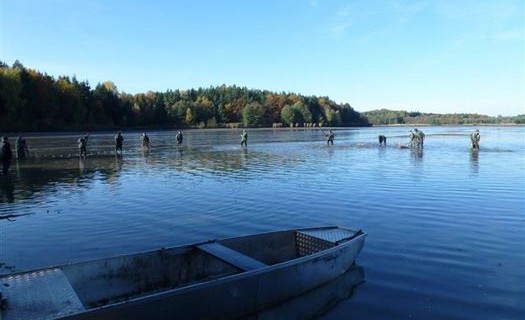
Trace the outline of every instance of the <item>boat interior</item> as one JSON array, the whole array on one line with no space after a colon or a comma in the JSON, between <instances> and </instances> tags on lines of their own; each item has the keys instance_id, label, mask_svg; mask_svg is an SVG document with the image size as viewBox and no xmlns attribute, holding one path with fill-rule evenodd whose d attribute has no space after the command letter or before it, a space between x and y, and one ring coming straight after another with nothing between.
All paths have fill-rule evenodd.
<instances>
[{"instance_id":1,"label":"boat interior","mask_svg":"<svg viewBox=\"0 0 525 320\"><path fill-rule=\"evenodd\" d=\"M92 308L113 302L169 289L197 283L284 262L307 255L335 246L334 242L329 241L297 231L283 231L207 242L199 245L158 250L137 255L124 256L64 266L62 270L79 298L85 306Z\"/></svg>"},{"instance_id":2,"label":"boat interior","mask_svg":"<svg viewBox=\"0 0 525 320\"><path fill-rule=\"evenodd\" d=\"M331 229L324 229L320 234L318 230L310 231L285 231L212 241L194 245L170 248L135 254L85 262L75 263L30 274L32 288L21 279L0 278L2 282L10 281L10 291L16 293L17 284L20 290L33 292L31 297L24 296L18 299L34 299L38 295L46 295L38 287L44 287L53 294L54 303L53 308L60 308L66 305L76 310L94 308L151 294L257 269L303 257L336 246L341 239L345 240L355 236L355 232L344 229L337 229L338 234L335 239L331 236L326 237L326 232L333 233ZM23 305L24 301L17 301Z\"/></svg>"}]
</instances>

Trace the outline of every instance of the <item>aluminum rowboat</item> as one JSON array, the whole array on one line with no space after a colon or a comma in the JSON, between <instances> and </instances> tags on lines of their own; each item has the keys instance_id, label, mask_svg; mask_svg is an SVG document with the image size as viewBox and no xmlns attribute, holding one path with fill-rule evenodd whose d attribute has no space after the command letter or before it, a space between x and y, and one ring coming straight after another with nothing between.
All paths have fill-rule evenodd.
<instances>
[{"instance_id":1,"label":"aluminum rowboat","mask_svg":"<svg viewBox=\"0 0 525 320\"><path fill-rule=\"evenodd\" d=\"M90 261L80 262L0 276L1 307L0 320L85 319L230 319L254 313L295 297L342 275L351 267L363 246L366 235L363 231L334 226L278 231L209 241Z\"/></svg>"}]
</instances>

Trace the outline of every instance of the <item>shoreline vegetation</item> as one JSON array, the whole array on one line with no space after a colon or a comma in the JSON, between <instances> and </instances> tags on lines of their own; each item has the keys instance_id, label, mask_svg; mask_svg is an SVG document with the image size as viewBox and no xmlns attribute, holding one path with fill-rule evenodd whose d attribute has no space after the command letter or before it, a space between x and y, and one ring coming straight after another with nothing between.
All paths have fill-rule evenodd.
<instances>
[{"instance_id":1,"label":"shoreline vegetation","mask_svg":"<svg viewBox=\"0 0 525 320\"><path fill-rule=\"evenodd\" d=\"M184 90L172 90L131 94L119 92L116 85L110 81L97 84L93 89L87 81L78 81L75 77L61 76L55 78L39 71L24 67L18 60L11 67L0 61L0 127L2 132L99 131L130 129L144 130L183 128L271 128L360 127L384 125L494 125L525 124L525 115L510 117L496 117L474 114L433 114L382 109L361 113L356 111L347 103L339 104L327 97L305 96L300 94L251 89L244 87L222 85L214 87Z\"/></svg>"},{"instance_id":2,"label":"shoreline vegetation","mask_svg":"<svg viewBox=\"0 0 525 320\"><path fill-rule=\"evenodd\" d=\"M256 90L243 87L222 85L215 87L184 90L168 90L164 92L152 92L133 94L118 91L116 85L110 81L97 84L93 89L87 81L79 81L74 77L61 76L56 79L44 73L24 67L17 61L10 67L0 61L0 128L4 131L94 131L114 129L149 128L213 128L268 127L369 126L368 121L348 104L339 104L326 97L305 96L293 93L277 93L265 90Z\"/></svg>"},{"instance_id":3,"label":"shoreline vegetation","mask_svg":"<svg viewBox=\"0 0 525 320\"><path fill-rule=\"evenodd\" d=\"M384 109L380 109L361 113L366 117L370 124L375 126L384 125L400 125L419 126L430 125L434 126L447 125L474 125L478 126L487 125L521 125L525 124L525 114L507 117L499 116L495 117L486 115L461 113L453 114L440 114L400 111Z\"/></svg>"}]
</instances>

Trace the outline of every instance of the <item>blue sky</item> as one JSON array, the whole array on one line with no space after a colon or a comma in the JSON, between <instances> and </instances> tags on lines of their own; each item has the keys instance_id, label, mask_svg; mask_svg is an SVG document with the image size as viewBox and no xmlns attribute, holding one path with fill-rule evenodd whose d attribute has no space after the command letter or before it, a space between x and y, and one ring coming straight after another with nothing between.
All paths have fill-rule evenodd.
<instances>
[{"instance_id":1,"label":"blue sky","mask_svg":"<svg viewBox=\"0 0 525 320\"><path fill-rule=\"evenodd\" d=\"M0 0L0 59L10 65L17 59L26 66L53 75L75 75L80 80L87 80L93 85L108 80L113 81L121 92L134 93L215 86L225 84L282 92L293 92L305 95L327 96L340 103L350 103L358 112L382 108L439 113L477 113L493 115L515 115L525 113L524 18L524 0L438 0L432 1L340 0L208 0L167 1L145 0Z\"/></svg>"}]
</instances>

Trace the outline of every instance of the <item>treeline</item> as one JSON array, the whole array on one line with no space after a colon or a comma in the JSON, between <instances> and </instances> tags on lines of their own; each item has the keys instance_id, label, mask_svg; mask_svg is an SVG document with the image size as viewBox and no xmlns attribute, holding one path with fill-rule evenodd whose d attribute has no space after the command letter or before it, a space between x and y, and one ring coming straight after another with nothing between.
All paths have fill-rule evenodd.
<instances>
[{"instance_id":1,"label":"treeline","mask_svg":"<svg viewBox=\"0 0 525 320\"><path fill-rule=\"evenodd\" d=\"M20 62L16 61L11 67L0 61L0 130L7 131L96 130L119 128L136 128L197 127L201 128L224 127L319 126L368 126L367 119L357 112L348 104L338 104L326 97L305 96L291 93L277 93L234 86L223 86L185 90L172 90L134 94L119 92L115 84L109 81L97 84L93 89L87 81L79 81L74 77L62 76L55 78L44 73L24 67Z\"/></svg>"},{"instance_id":2,"label":"treeline","mask_svg":"<svg viewBox=\"0 0 525 320\"><path fill-rule=\"evenodd\" d=\"M500 116L496 117L477 114L466 114L462 113L456 114L440 114L415 112L399 111L385 109L381 109L361 113L368 118L369 124L376 125L393 125L397 124L401 125L406 124L451 125L500 124L525 124L525 114L512 117L504 117Z\"/></svg>"}]
</instances>

